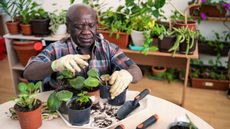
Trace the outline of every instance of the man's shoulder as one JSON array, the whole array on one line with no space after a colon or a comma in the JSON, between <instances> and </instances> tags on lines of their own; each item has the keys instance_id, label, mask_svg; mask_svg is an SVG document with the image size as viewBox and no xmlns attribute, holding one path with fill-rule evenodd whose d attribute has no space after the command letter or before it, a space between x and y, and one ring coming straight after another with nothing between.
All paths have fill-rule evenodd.
<instances>
[{"instance_id":1,"label":"man's shoulder","mask_svg":"<svg viewBox=\"0 0 230 129\"><path fill-rule=\"evenodd\" d=\"M59 40L58 41L51 43L50 44L51 47L57 48L64 47L68 47L68 42L67 41Z\"/></svg>"}]
</instances>

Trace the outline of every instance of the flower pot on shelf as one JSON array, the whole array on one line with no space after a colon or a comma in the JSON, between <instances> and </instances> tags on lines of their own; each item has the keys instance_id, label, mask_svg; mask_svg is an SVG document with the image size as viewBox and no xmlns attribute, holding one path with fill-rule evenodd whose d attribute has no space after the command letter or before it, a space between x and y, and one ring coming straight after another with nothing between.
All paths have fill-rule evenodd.
<instances>
[{"instance_id":1,"label":"flower pot on shelf","mask_svg":"<svg viewBox=\"0 0 230 129\"><path fill-rule=\"evenodd\" d=\"M186 40L185 42L181 43L179 47L179 52L183 54L186 54L186 50L187 46ZM196 45L198 41L196 38L194 41L193 47L192 45L191 48L190 47L187 54L189 54L190 55L194 53L196 46ZM189 43L189 45L190 45L190 44Z\"/></svg>"},{"instance_id":2,"label":"flower pot on shelf","mask_svg":"<svg viewBox=\"0 0 230 129\"><path fill-rule=\"evenodd\" d=\"M23 109L17 105L15 104L14 108L17 113L21 128L22 129L37 129L42 125L42 121L41 112L42 103L39 99L38 102L38 103L35 109L31 111L22 111L25 109Z\"/></svg>"},{"instance_id":3,"label":"flower pot on shelf","mask_svg":"<svg viewBox=\"0 0 230 129\"><path fill-rule=\"evenodd\" d=\"M50 20L48 19L32 19L31 22L32 30L32 34L38 36L43 36L48 35L52 32L49 30L49 24Z\"/></svg>"},{"instance_id":4,"label":"flower pot on shelf","mask_svg":"<svg viewBox=\"0 0 230 129\"><path fill-rule=\"evenodd\" d=\"M31 35L32 33L31 25L29 24L20 24L23 36L24 35Z\"/></svg>"},{"instance_id":5,"label":"flower pot on shelf","mask_svg":"<svg viewBox=\"0 0 230 129\"><path fill-rule=\"evenodd\" d=\"M73 109L78 106L80 106L73 102L79 97L75 97L77 98L74 98L67 102L66 104L68 111L69 122L73 125L82 126L80 125L88 124L90 120L90 111L92 106L92 102L91 99L89 103L87 103L87 104L85 108L86 109Z\"/></svg>"},{"instance_id":6,"label":"flower pot on shelf","mask_svg":"<svg viewBox=\"0 0 230 129\"><path fill-rule=\"evenodd\" d=\"M215 51L216 47L212 46L211 46L206 42L202 43L204 42L198 42L198 47L199 53L205 54L212 55L216 56L217 55L217 51ZM220 53L220 56L227 56L228 54L229 49L230 51L230 44L226 43L224 43L223 48Z\"/></svg>"},{"instance_id":7,"label":"flower pot on shelf","mask_svg":"<svg viewBox=\"0 0 230 129\"><path fill-rule=\"evenodd\" d=\"M200 12L200 6L194 6L190 8L189 7L189 12L190 16L199 16Z\"/></svg>"},{"instance_id":8,"label":"flower pot on shelf","mask_svg":"<svg viewBox=\"0 0 230 129\"><path fill-rule=\"evenodd\" d=\"M219 11L221 10L219 10L217 5L202 5L200 8L200 12L204 13L207 15L205 16L214 17L225 17L226 15L226 11L222 6L222 12Z\"/></svg>"},{"instance_id":9,"label":"flower pot on shelf","mask_svg":"<svg viewBox=\"0 0 230 129\"><path fill-rule=\"evenodd\" d=\"M116 44L121 48L127 48L128 42L129 44L128 38L129 40L129 35L126 33L122 32L118 32L119 36L118 40L116 37L117 33L113 33L110 37L110 32L108 31L98 30L97 32L101 33L104 37L104 39L105 39L112 43Z\"/></svg>"},{"instance_id":10,"label":"flower pot on shelf","mask_svg":"<svg viewBox=\"0 0 230 129\"><path fill-rule=\"evenodd\" d=\"M13 48L14 48L16 52L20 63L24 66L26 66L27 63L30 58L30 57L35 56L38 54L38 50L37 52L34 48L34 41L14 41L13 44Z\"/></svg>"},{"instance_id":11,"label":"flower pot on shelf","mask_svg":"<svg viewBox=\"0 0 230 129\"><path fill-rule=\"evenodd\" d=\"M188 21L186 25L184 22L185 21L176 21L176 23L174 25L175 28L182 28L183 27L188 28L193 31L196 31L196 22L194 21Z\"/></svg>"},{"instance_id":12,"label":"flower pot on shelf","mask_svg":"<svg viewBox=\"0 0 230 129\"><path fill-rule=\"evenodd\" d=\"M168 52L169 54L169 51L168 51L174 44L176 37L164 37L161 41L159 38L158 47L160 52Z\"/></svg>"},{"instance_id":13,"label":"flower pot on shelf","mask_svg":"<svg viewBox=\"0 0 230 129\"><path fill-rule=\"evenodd\" d=\"M58 26L57 29L53 34L54 37L61 36L62 36L66 35L67 29L66 25L64 24L62 24Z\"/></svg>"},{"instance_id":14,"label":"flower pot on shelf","mask_svg":"<svg viewBox=\"0 0 230 129\"><path fill-rule=\"evenodd\" d=\"M136 46L143 46L144 44L145 39L144 34L144 32L140 31L132 30L131 32L131 36L133 44Z\"/></svg>"},{"instance_id":15,"label":"flower pot on shelf","mask_svg":"<svg viewBox=\"0 0 230 129\"><path fill-rule=\"evenodd\" d=\"M17 21L13 22L9 21L6 22L7 28L10 34L15 35L15 34L19 34L20 31L19 26L19 22Z\"/></svg>"}]
</instances>

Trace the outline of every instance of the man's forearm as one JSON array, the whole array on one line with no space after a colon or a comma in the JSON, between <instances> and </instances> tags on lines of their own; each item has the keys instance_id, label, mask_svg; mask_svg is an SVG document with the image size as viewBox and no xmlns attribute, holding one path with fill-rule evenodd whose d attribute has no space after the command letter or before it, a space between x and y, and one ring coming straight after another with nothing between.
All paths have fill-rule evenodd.
<instances>
[{"instance_id":1,"label":"man's forearm","mask_svg":"<svg viewBox=\"0 0 230 129\"><path fill-rule=\"evenodd\" d=\"M143 76L140 68L135 64L131 65L127 70L133 77L133 79L132 83L135 83L142 79Z\"/></svg>"},{"instance_id":2,"label":"man's forearm","mask_svg":"<svg viewBox=\"0 0 230 129\"><path fill-rule=\"evenodd\" d=\"M25 70L23 74L24 77L29 80L41 80L48 76L52 73L53 73L53 71L51 67L51 62L46 63L40 62L35 62L31 64L25 69Z\"/></svg>"}]
</instances>

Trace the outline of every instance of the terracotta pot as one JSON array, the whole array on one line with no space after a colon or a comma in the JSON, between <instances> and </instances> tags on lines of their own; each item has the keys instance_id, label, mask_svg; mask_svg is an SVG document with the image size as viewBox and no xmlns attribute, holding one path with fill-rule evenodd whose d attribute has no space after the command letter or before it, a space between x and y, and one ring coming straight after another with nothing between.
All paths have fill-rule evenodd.
<instances>
[{"instance_id":1,"label":"terracotta pot","mask_svg":"<svg viewBox=\"0 0 230 129\"><path fill-rule=\"evenodd\" d=\"M16 110L16 107L15 109L17 113L21 128L22 129L38 129L42 124L41 110L42 104L41 106L41 102L39 99L40 105L40 106L34 110L33 111L25 112L21 112Z\"/></svg>"},{"instance_id":2,"label":"terracotta pot","mask_svg":"<svg viewBox=\"0 0 230 129\"><path fill-rule=\"evenodd\" d=\"M183 21L176 21L176 24L175 22L174 27L179 28L185 27L186 29L186 27L193 31L196 31L196 22L194 21L188 21L186 25Z\"/></svg>"},{"instance_id":3,"label":"terracotta pot","mask_svg":"<svg viewBox=\"0 0 230 129\"><path fill-rule=\"evenodd\" d=\"M19 34L19 22L14 22L8 21L6 22L7 28L10 34Z\"/></svg>"},{"instance_id":4,"label":"terracotta pot","mask_svg":"<svg viewBox=\"0 0 230 129\"><path fill-rule=\"evenodd\" d=\"M27 41L23 42L19 41L15 41L14 40L13 47L15 50L19 59L19 62L24 66L26 66L27 63L30 58L30 57L35 56L38 54L38 50L37 52L34 48L34 41Z\"/></svg>"},{"instance_id":5,"label":"terracotta pot","mask_svg":"<svg viewBox=\"0 0 230 129\"><path fill-rule=\"evenodd\" d=\"M117 33L114 33L110 36L110 31L97 30L97 32L101 33L103 35L105 39L112 43L116 44L121 48L127 48L127 46L129 42L128 40L129 38L128 39L129 35L127 33L121 32L118 33L119 34L120 37L117 39L116 40L116 35Z\"/></svg>"},{"instance_id":6,"label":"terracotta pot","mask_svg":"<svg viewBox=\"0 0 230 129\"><path fill-rule=\"evenodd\" d=\"M222 13L221 14L217 6L218 5L202 5L200 9L200 13L201 12L206 14L206 16L213 17L225 17L226 13L226 11L223 7L222 9Z\"/></svg>"},{"instance_id":7,"label":"terracotta pot","mask_svg":"<svg viewBox=\"0 0 230 129\"><path fill-rule=\"evenodd\" d=\"M162 67L162 65L160 68L152 66L151 70L152 68L152 75L154 76L164 72L166 72L167 68L166 67Z\"/></svg>"},{"instance_id":8,"label":"terracotta pot","mask_svg":"<svg viewBox=\"0 0 230 129\"><path fill-rule=\"evenodd\" d=\"M94 96L95 98L93 99L96 99L92 102L95 104L99 102L100 96L100 90L98 89L94 91L88 91L87 95L90 96Z\"/></svg>"},{"instance_id":9,"label":"terracotta pot","mask_svg":"<svg viewBox=\"0 0 230 129\"><path fill-rule=\"evenodd\" d=\"M29 24L20 24L22 31L23 35L31 35L32 33L31 25Z\"/></svg>"},{"instance_id":10,"label":"terracotta pot","mask_svg":"<svg viewBox=\"0 0 230 129\"><path fill-rule=\"evenodd\" d=\"M199 16L200 12L200 6L194 6L189 9L189 14L192 16Z\"/></svg>"}]
</instances>

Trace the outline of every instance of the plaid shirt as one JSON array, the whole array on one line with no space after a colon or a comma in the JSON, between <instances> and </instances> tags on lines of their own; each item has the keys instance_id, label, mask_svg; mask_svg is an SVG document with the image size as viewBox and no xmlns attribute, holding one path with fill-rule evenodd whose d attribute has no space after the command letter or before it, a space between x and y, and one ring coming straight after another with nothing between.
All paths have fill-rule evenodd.
<instances>
[{"instance_id":1,"label":"plaid shirt","mask_svg":"<svg viewBox=\"0 0 230 129\"><path fill-rule=\"evenodd\" d=\"M130 65L134 64L134 62L126 56L123 52L118 46L103 39L103 36L98 36L97 39L98 39L95 43L91 54L91 58L88 63L89 63L89 67L84 68L81 72L76 74L79 75L86 76L88 69L93 68L97 68L99 72L100 75L105 74L112 74L113 71L121 69L127 69ZM50 62L69 54L81 54L81 52L77 46L71 39L72 38L66 38L68 39L62 41L58 41L49 45L40 53L35 57L30 60L27 66L33 63L34 62Z\"/></svg>"}]
</instances>

